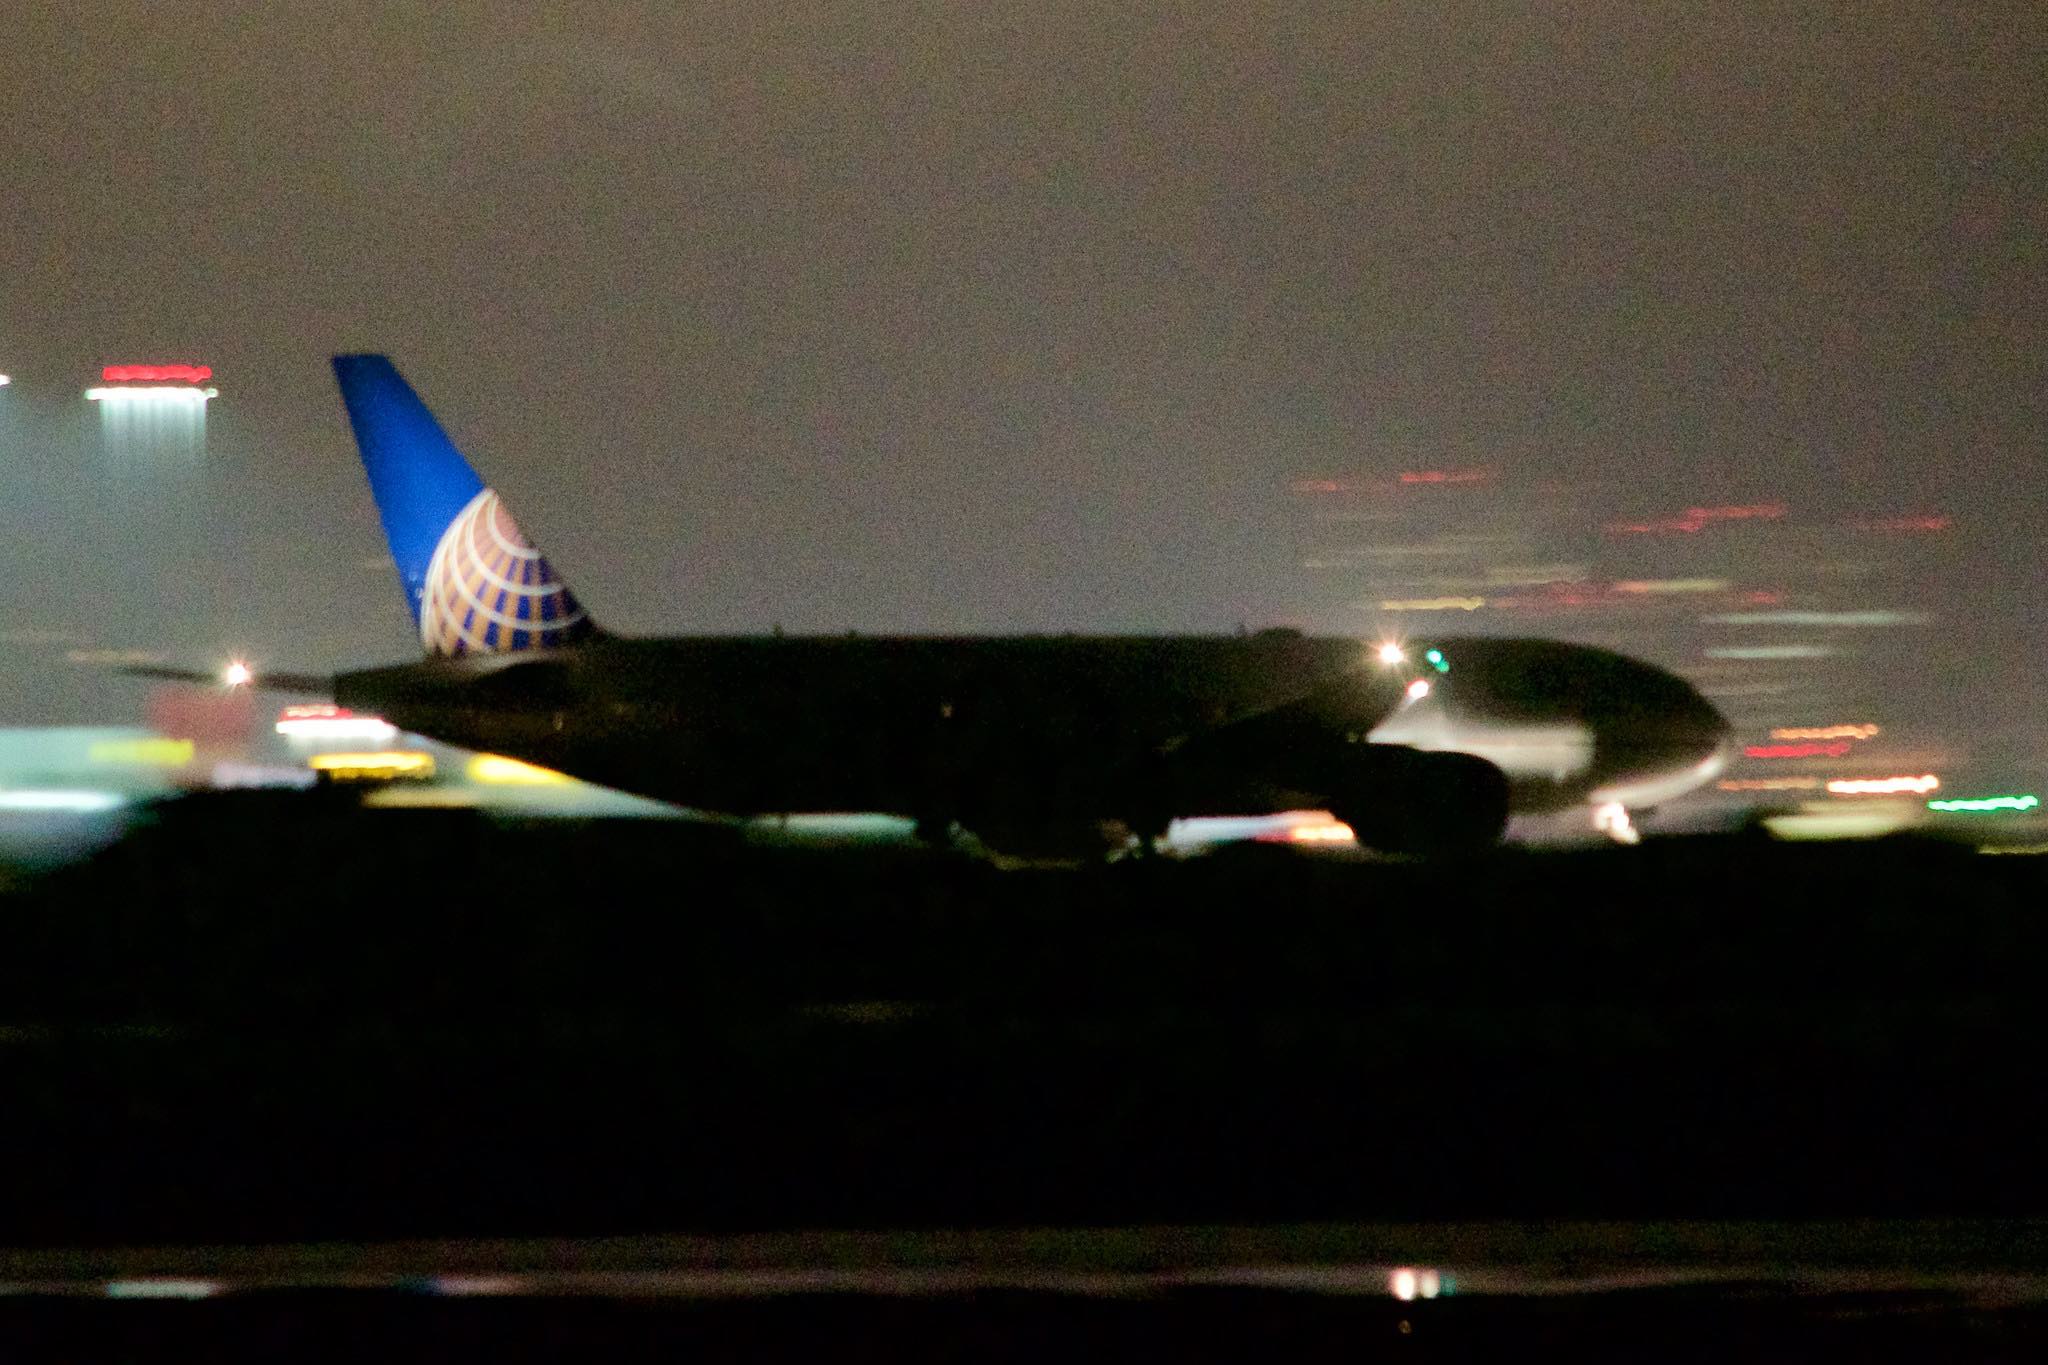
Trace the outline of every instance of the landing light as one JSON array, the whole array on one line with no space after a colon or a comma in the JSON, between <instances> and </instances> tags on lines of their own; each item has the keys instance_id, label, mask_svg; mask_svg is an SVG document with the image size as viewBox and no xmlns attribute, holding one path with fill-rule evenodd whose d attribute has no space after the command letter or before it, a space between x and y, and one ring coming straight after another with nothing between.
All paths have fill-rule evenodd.
<instances>
[{"instance_id":1,"label":"landing light","mask_svg":"<svg viewBox=\"0 0 2048 1365\"><path fill-rule=\"evenodd\" d=\"M1425 679L1416 679L1408 685L1405 694L1408 700L1417 701L1429 695L1431 691L1431 683Z\"/></svg>"},{"instance_id":2,"label":"landing light","mask_svg":"<svg viewBox=\"0 0 2048 1365\"><path fill-rule=\"evenodd\" d=\"M222 674L222 682L225 687L234 688L245 686L253 681L253 670L243 660L233 660L225 667Z\"/></svg>"},{"instance_id":3,"label":"landing light","mask_svg":"<svg viewBox=\"0 0 2048 1365\"><path fill-rule=\"evenodd\" d=\"M1392 666L1404 663L1407 657L1404 650L1399 644L1392 642L1385 642L1378 647L1378 659L1383 665Z\"/></svg>"}]
</instances>

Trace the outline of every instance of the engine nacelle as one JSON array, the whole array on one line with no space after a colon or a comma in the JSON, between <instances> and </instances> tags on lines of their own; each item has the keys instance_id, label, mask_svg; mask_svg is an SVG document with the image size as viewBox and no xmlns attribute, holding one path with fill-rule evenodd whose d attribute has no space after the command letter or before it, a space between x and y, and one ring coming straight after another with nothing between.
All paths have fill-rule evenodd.
<instances>
[{"instance_id":1,"label":"engine nacelle","mask_svg":"<svg viewBox=\"0 0 2048 1365\"><path fill-rule=\"evenodd\" d=\"M1361 844L1384 852L1426 855L1455 853L1486 848L1498 842L1507 824L1510 797L1508 777L1497 765L1475 756L1449 752L1425 752L1395 745L1359 744L1342 765L1343 773L1327 795L1331 812L1351 828Z\"/></svg>"}]
</instances>

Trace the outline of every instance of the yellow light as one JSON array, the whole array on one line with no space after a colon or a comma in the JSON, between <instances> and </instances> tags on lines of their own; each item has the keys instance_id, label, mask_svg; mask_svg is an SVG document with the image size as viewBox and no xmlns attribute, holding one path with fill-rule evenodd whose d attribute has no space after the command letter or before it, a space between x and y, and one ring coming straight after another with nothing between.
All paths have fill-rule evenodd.
<instances>
[{"instance_id":1,"label":"yellow light","mask_svg":"<svg viewBox=\"0 0 2048 1365\"><path fill-rule=\"evenodd\" d=\"M1641 595L1722 592L1732 587L1728 580L1711 578L1695 578L1693 579L1635 580L1616 581L1612 586L1616 592Z\"/></svg>"},{"instance_id":2,"label":"yellow light","mask_svg":"<svg viewBox=\"0 0 2048 1365\"><path fill-rule=\"evenodd\" d=\"M1827 791L1839 795L1860 795L1912 793L1923 795L1940 787L1939 778L1931 773L1919 776L1902 776L1878 779L1840 779L1827 782Z\"/></svg>"},{"instance_id":3,"label":"yellow light","mask_svg":"<svg viewBox=\"0 0 2048 1365\"><path fill-rule=\"evenodd\" d=\"M1287 830L1286 838L1289 842L1300 843L1335 844L1355 842L1356 837L1349 825L1333 820L1322 821L1293 826Z\"/></svg>"},{"instance_id":4,"label":"yellow light","mask_svg":"<svg viewBox=\"0 0 2048 1365\"><path fill-rule=\"evenodd\" d=\"M515 785L554 785L568 783L574 779L558 771L526 763L517 759L495 754L479 754L472 758L467 765L467 773L471 780L488 784Z\"/></svg>"},{"instance_id":5,"label":"yellow light","mask_svg":"<svg viewBox=\"0 0 2048 1365\"><path fill-rule=\"evenodd\" d=\"M1392 666L1402 664L1406 659L1406 654L1402 647L1397 643L1389 641L1381 644L1378 648L1377 655L1379 660L1383 665Z\"/></svg>"},{"instance_id":6,"label":"yellow light","mask_svg":"<svg viewBox=\"0 0 2048 1365\"><path fill-rule=\"evenodd\" d=\"M88 747L88 761L94 764L176 767L191 762L196 747L191 740L160 738L96 741Z\"/></svg>"},{"instance_id":7,"label":"yellow light","mask_svg":"<svg viewBox=\"0 0 2048 1365\"><path fill-rule=\"evenodd\" d=\"M431 755L422 751L371 751L367 752L338 752L313 755L308 760L308 766L337 780L346 780L370 777L404 777L422 779L432 776L435 765Z\"/></svg>"},{"instance_id":8,"label":"yellow light","mask_svg":"<svg viewBox=\"0 0 2048 1365\"><path fill-rule=\"evenodd\" d=\"M1843 739L1862 740L1872 738L1882 732L1877 724L1840 724L1821 727L1781 727L1771 731L1771 738L1779 740L1836 740Z\"/></svg>"}]
</instances>

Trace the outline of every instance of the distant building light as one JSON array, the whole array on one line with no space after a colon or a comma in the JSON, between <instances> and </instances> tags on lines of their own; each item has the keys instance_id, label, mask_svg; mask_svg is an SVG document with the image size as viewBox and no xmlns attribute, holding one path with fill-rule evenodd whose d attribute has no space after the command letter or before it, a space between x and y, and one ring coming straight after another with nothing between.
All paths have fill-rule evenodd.
<instances>
[{"instance_id":1,"label":"distant building light","mask_svg":"<svg viewBox=\"0 0 2048 1365\"><path fill-rule=\"evenodd\" d=\"M1838 795L1866 795L1911 793L1923 795L1940 787L1940 780L1933 773L1915 777L1904 776L1878 779L1840 779L1828 781L1826 788L1830 793Z\"/></svg>"},{"instance_id":2,"label":"distant building light","mask_svg":"<svg viewBox=\"0 0 2048 1365\"><path fill-rule=\"evenodd\" d=\"M2004 795L1982 798L1929 800L1925 805L1929 810L1948 813L1986 813L2000 811L2024 811L2033 809L2040 804L2038 796L2030 794Z\"/></svg>"},{"instance_id":3,"label":"distant building light","mask_svg":"<svg viewBox=\"0 0 2048 1365\"><path fill-rule=\"evenodd\" d=\"M195 384L203 383L214 375L211 368L203 365L169 364L165 365L116 365L103 367L102 379L110 384L181 382Z\"/></svg>"},{"instance_id":4,"label":"distant building light","mask_svg":"<svg viewBox=\"0 0 2048 1365\"><path fill-rule=\"evenodd\" d=\"M217 389L179 386L116 386L91 388L85 391L85 398L89 401L117 402L148 401L179 402L202 407L208 401L218 396Z\"/></svg>"}]
</instances>

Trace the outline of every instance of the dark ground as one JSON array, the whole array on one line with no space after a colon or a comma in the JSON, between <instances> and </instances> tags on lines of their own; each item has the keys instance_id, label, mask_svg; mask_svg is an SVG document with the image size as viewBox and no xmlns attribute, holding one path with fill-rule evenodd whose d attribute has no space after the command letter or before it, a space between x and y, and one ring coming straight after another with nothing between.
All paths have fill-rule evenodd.
<instances>
[{"instance_id":1,"label":"dark ground","mask_svg":"<svg viewBox=\"0 0 2048 1365\"><path fill-rule=\"evenodd\" d=\"M95 861L25 883L0 903L1 1226L15 1249L873 1228L1682 1219L2000 1219L2000 1265L2048 1268L2038 1230L2003 1220L2048 1216L2043 1036L2047 861L1922 841L1787 846L1742 836L1429 864L1359 863L1250 847L1201 860L1026 873L894 850L782 851L746 847L715 829L657 821L505 824L464 812L365 812L327 798L249 794L183 801ZM1663 1292L1600 1311L1468 1300L1451 1332L1440 1307L1212 1290L1102 1303L1008 1293L939 1300L827 1297L704 1305L337 1309L321 1295L246 1299L233 1343L286 1347L339 1314L368 1354L388 1353L385 1332L434 1354L540 1357L558 1329L627 1349L769 1359L815 1354L1026 1359L1078 1347L1215 1359L1276 1341L1298 1356L1391 1352L1461 1360L1572 1342L1586 1359L1684 1345L1674 1358L1803 1358L1818 1334L1880 1359L1919 1358L1961 1333L1973 1359L2028 1354L2043 1334L2037 1308L1921 1314L1893 1292L1880 1313L1765 1296ZM217 1305L131 1305L113 1322L52 1302L0 1314L0 1342L86 1342L114 1356L153 1322L199 1350Z\"/></svg>"}]
</instances>

